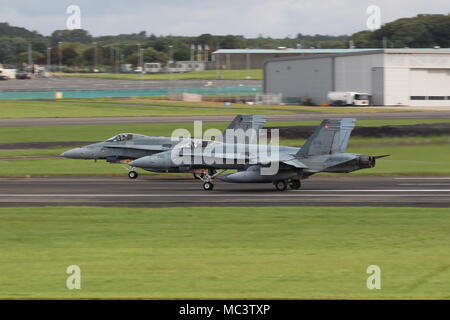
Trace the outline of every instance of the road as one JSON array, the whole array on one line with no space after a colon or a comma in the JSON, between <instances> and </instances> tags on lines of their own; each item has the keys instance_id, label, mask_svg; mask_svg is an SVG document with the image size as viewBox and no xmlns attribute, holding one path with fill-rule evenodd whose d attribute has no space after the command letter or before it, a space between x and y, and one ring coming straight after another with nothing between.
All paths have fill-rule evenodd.
<instances>
[{"instance_id":1,"label":"road","mask_svg":"<svg viewBox=\"0 0 450 320\"><path fill-rule=\"evenodd\" d=\"M10 119L0 118L0 126L51 126L74 125L96 125L119 124L143 124L166 123L190 123L196 120L202 120L206 122L229 122L235 116L158 116L156 117L103 117L81 118L30 118ZM353 117L359 120L396 119L450 119L450 111L448 112L409 112L387 113L382 112L378 113L354 113L350 114L334 113L330 114L326 113L312 112L299 112L294 114L278 115L268 115L268 121L297 121L320 120L334 118Z\"/></svg>"},{"instance_id":2,"label":"road","mask_svg":"<svg viewBox=\"0 0 450 320\"><path fill-rule=\"evenodd\" d=\"M62 77L54 77L52 78L40 78L33 80L18 80L2 81L0 89L0 92L19 92L42 91L61 91L84 90L136 90L149 89L172 88L183 88L202 87L210 80L124 80L106 79L84 78ZM232 86L247 85L251 86L256 85L261 85L263 81L257 80L212 80L216 86Z\"/></svg>"},{"instance_id":3,"label":"road","mask_svg":"<svg viewBox=\"0 0 450 320\"><path fill-rule=\"evenodd\" d=\"M450 177L361 177L341 176L337 177L319 176L304 181L301 190L281 192L276 192L271 184L228 184L217 180L214 190L207 192L202 190L200 182L187 178L168 176L142 176L136 180L130 180L124 177L64 177L42 178L0 178L0 207L23 206L71 205L133 207L175 207L198 206L320 206L400 206L423 207L450 207Z\"/></svg>"}]
</instances>

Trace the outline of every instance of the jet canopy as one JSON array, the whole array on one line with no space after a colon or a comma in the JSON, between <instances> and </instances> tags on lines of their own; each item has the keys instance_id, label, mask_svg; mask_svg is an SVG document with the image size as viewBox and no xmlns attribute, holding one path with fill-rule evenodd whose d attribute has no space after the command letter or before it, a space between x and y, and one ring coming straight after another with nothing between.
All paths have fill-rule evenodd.
<instances>
[{"instance_id":1,"label":"jet canopy","mask_svg":"<svg viewBox=\"0 0 450 320\"><path fill-rule=\"evenodd\" d=\"M105 141L108 142L124 142L136 139L145 137L144 135L128 133L121 133Z\"/></svg>"}]
</instances>

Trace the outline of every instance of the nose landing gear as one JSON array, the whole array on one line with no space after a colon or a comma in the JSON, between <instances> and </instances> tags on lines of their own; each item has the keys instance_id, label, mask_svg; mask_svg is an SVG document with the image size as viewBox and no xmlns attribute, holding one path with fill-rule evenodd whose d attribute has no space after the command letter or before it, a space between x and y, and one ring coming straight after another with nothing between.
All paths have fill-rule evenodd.
<instances>
[{"instance_id":1,"label":"nose landing gear","mask_svg":"<svg viewBox=\"0 0 450 320\"><path fill-rule=\"evenodd\" d=\"M128 173L128 177L131 179L137 179L139 175L138 174L134 169L135 168L131 169Z\"/></svg>"},{"instance_id":2,"label":"nose landing gear","mask_svg":"<svg viewBox=\"0 0 450 320\"><path fill-rule=\"evenodd\" d=\"M206 191L210 191L214 189L214 185L211 181L218 176L226 171L227 170L222 170L218 172L217 172L210 170L206 170L200 174L198 173L194 173L194 178L199 179L203 182L202 188Z\"/></svg>"}]
</instances>

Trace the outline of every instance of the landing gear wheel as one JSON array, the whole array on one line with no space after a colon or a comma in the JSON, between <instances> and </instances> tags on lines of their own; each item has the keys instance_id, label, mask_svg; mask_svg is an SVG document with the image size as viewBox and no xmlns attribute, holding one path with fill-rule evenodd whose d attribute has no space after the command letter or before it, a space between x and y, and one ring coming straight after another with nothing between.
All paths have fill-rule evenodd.
<instances>
[{"instance_id":1,"label":"landing gear wheel","mask_svg":"<svg viewBox=\"0 0 450 320\"><path fill-rule=\"evenodd\" d=\"M287 185L286 181L282 180L281 180L274 182L275 188L279 191L285 191L287 189Z\"/></svg>"},{"instance_id":2,"label":"landing gear wheel","mask_svg":"<svg viewBox=\"0 0 450 320\"><path fill-rule=\"evenodd\" d=\"M209 191L213 190L214 186L214 184L210 182L204 182L203 184L203 188L205 191Z\"/></svg>"},{"instance_id":3,"label":"landing gear wheel","mask_svg":"<svg viewBox=\"0 0 450 320\"><path fill-rule=\"evenodd\" d=\"M138 173L135 171L129 171L128 176L130 179L136 179L138 177Z\"/></svg>"},{"instance_id":4,"label":"landing gear wheel","mask_svg":"<svg viewBox=\"0 0 450 320\"><path fill-rule=\"evenodd\" d=\"M301 181L299 180L291 180L289 185L291 189L296 190L300 189L301 187Z\"/></svg>"}]
</instances>

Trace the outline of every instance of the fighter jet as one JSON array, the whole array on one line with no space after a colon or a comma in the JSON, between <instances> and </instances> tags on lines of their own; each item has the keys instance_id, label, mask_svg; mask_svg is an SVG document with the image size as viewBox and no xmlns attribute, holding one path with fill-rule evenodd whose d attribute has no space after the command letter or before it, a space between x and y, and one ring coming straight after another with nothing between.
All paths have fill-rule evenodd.
<instances>
[{"instance_id":1,"label":"fighter jet","mask_svg":"<svg viewBox=\"0 0 450 320\"><path fill-rule=\"evenodd\" d=\"M121 133L105 141L92 144L70 150L63 153L59 156L72 159L96 160L105 160L110 163L119 163L127 165L133 160L147 156L154 155L172 149L182 139L173 139L169 137L155 137L131 133ZM262 115L237 115L225 130L236 130L240 129L245 130L251 129L258 130L263 127L266 121L266 116ZM135 167L131 166L127 168L129 179L135 179L139 176ZM180 172L179 168L175 168L160 170L155 168L154 172ZM204 143L196 139L192 139L192 144ZM198 178L201 174L195 173L193 177Z\"/></svg>"},{"instance_id":2,"label":"fighter jet","mask_svg":"<svg viewBox=\"0 0 450 320\"><path fill-rule=\"evenodd\" d=\"M387 156L372 156L360 154L345 153L351 133L356 123L356 119L350 118L341 119L324 120L307 141L302 148L268 145L264 147L249 144L245 146L222 144L222 150L235 150L244 148L245 152L238 152L230 153L226 151L221 151L209 154L205 158L204 153L200 154L194 150L174 149L138 159L131 162L129 165L151 171L156 170L170 172L176 168L182 171L189 171L202 169L208 172L200 178L203 182L203 190L210 190L214 189L213 179L217 178L225 182L238 183L273 183L277 191L284 191L288 189L300 189L302 180L320 172L346 173L367 168L373 168L376 163L376 159ZM174 159L174 155L201 158L201 163L179 165ZM266 175L263 171L276 163L277 171ZM230 168L238 171L228 174L224 174ZM208 174L213 170L222 170L213 174ZM258 150L257 155L252 150ZM261 155L261 150L266 152Z\"/></svg>"}]
</instances>

